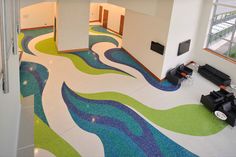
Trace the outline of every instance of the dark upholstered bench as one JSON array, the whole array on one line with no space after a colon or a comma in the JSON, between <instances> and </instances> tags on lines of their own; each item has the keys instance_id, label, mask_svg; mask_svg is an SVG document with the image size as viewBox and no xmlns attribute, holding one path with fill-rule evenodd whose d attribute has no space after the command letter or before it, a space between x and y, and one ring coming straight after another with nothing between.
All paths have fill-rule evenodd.
<instances>
[{"instance_id":1,"label":"dark upholstered bench","mask_svg":"<svg viewBox=\"0 0 236 157\"><path fill-rule=\"evenodd\" d=\"M231 80L230 76L229 76L222 72L207 64L203 66L200 66L198 70L198 71L200 75L201 75L208 80L219 86L229 86L231 84Z\"/></svg>"}]
</instances>

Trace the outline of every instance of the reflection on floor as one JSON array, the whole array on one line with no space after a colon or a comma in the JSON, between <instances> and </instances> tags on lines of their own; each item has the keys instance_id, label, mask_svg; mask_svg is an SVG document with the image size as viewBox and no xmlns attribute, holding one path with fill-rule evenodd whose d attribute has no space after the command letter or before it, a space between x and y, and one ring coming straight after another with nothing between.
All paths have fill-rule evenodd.
<instances>
[{"instance_id":1,"label":"reflection on floor","mask_svg":"<svg viewBox=\"0 0 236 157\"><path fill-rule=\"evenodd\" d=\"M94 156L168 156L233 156L236 152L233 146L236 146L236 131L217 119L202 106L199 103L199 96L217 88L202 78L196 73L194 73L194 84L175 87L167 81L159 81L147 71L126 52L121 47L121 37L97 25L91 25L89 30L90 32L90 51L69 53L59 53L56 48L53 38L52 29L42 29L22 32L19 37L20 41L19 46L24 52L22 59L20 70L21 74L21 93L23 97L34 96L35 122L35 152L38 157L48 157L52 156L71 157L83 156L87 157Z\"/></svg>"}]
</instances>

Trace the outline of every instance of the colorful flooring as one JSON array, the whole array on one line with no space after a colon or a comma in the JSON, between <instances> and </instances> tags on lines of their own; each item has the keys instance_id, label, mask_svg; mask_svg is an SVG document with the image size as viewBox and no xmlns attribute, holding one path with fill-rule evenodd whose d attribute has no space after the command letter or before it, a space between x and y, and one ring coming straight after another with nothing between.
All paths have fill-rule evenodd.
<instances>
[{"instance_id":1,"label":"colorful flooring","mask_svg":"<svg viewBox=\"0 0 236 157\"><path fill-rule=\"evenodd\" d=\"M34 96L35 124L35 150L42 152L43 157L57 156L60 157L100 157L104 156L111 157L117 156L121 157L168 156L166 157L211 156L234 156L236 152L234 148L236 144L236 131L221 121L216 118L203 107L199 102L201 94L206 94L217 87L203 79L195 72L193 85L174 86L165 80L160 82L156 79L128 54L120 48L122 43L121 37L97 25L91 25L89 29L90 33L90 40L89 45L92 50L84 52L64 53L58 52L54 43L52 29L44 29L22 32L19 37L20 41L19 46L24 52L22 58L20 69L21 77L21 91L22 97Z\"/></svg>"}]
</instances>

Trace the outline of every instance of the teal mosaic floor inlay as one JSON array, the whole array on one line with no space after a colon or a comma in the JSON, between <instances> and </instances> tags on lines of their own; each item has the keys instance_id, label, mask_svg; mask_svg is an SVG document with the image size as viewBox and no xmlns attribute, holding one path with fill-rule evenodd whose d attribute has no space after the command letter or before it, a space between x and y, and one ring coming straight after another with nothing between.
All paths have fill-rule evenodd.
<instances>
[{"instance_id":1,"label":"teal mosaic floor inlay","mask_svg":"<svg viewBox=\"0 0 236 157\"><path fill-rule=\"evenodd\" d=\"M75 55L83 59L88 65L97 69L113 70L118 71L119 71L128 75L132 77L135 77L125 72L114 67L109 66L101 62L101 61L98 54L97 53L90 50L89 51L83 52L75 52L69 53Z\"/></svg>"},{"instance_id":2,"label":"teal mosaic floor inlay","mask_svg":"<svg viewBox=\"0 0 236 157\"><path fill-rule=\"evenodd\" d=\"M115 62L129 66L137 70L141 73L142 73L146 80L153 86L161 90L168 91L175 91L179 89L181 87L179 86L175 86L171 84L171 83L166 80L160 81L155 78L151 75L151 73L146 70L136 61L126 52L123 49L117 48L109 50L106 53L105 51L105 56L112 61Z\"/></svg>"},{"instance_id":3,"label":"teal mosaic floor inlay","mask_svg":"<svg viewBox=\"0 0 236 157\"><path fill-rule=\"evenodd\" d=\"M89 48L93 48L91 47L98 43L103 42L108 42L112 43L117 46L119 45L118 41L115 39L109 36L101 35L90 35L89 38Z\"/></svg>"},{"instance_id":4,"label":"teal mosaic floor inlay","mask_svg":"<svg viewBox=\"0 0 236 157\"><path fill-rule=\"evenodd\" d=\"M29 96L34 95L34 111L37 116L46 124L49 125L46 117L43 110L42 103L42 94L49 75L48 70L43 66L35 63L27 62L22 62L20 66L20 76L21 94L24 98L25 97Z\"/></svg>"},{"instance_id":5,"label":"teal mosaic floor inlay","mask_svg":"<svg viewBox=\"0 0 236 157\"><path fill-rule=\"evenodd\" d=\"M157 156L179 156L190 157L197 156L192 153L177 144L168 138L153 127L136 113L124 105L114 101L98 100L91 100L83 98L79 96L74 92L64 83L62 89L62 94L65 102L74 120L78 126L90 132L97 134L101 139L104 145L105 149L105 155L108 157L118 156L121 157L127 156L132 157Z\"/></svg>"}]
</instances>

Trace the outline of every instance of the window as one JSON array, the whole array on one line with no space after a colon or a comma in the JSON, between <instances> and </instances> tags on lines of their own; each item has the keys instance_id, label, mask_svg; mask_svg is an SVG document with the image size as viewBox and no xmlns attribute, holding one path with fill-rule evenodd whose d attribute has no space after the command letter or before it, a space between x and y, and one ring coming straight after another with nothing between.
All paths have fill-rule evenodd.
<instances>
[{"instance_id":1,"label":"window","mask_svg":"<svg viewBox=\"0 0 236 157\"><path fill-rule=\"evenodd\" d=\"M208 37L207 48L212 51L222 56L230 59L234 61L236 61L236 1L234 0L216 0L214 4L214 8L212 20Z\"/></svg>"}]
</instances>

